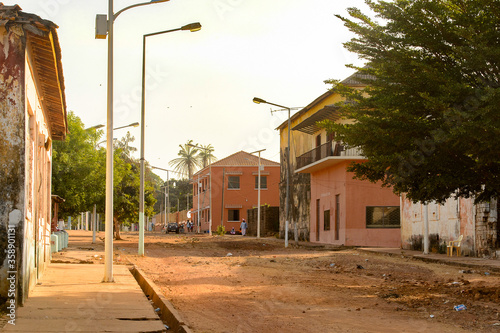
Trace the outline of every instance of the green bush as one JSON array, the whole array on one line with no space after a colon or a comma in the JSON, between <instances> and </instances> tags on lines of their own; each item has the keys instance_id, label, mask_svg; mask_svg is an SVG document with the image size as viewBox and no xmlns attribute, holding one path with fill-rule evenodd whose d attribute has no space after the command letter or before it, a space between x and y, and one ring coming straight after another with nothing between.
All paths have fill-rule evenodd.
<instances>
[{"instance_id":1,"label":"green bush","mask_svg":"<svg viewBox=\"0 0 500 333\"><path fill-rule=\"evenodd\" d=\"M226 231L225 232L225 227L221 225L220 224L217 228L216 233L220 236L221 236L225 235Z\"/></svg>"}]
</instances>

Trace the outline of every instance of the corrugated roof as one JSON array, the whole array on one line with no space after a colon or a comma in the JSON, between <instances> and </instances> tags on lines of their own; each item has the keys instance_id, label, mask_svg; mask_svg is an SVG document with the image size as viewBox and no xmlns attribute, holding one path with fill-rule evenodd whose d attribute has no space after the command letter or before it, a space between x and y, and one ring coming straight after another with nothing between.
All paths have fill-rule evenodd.
<instances>
[{"instance_id":1,"label":"corrugated roof","mask_svg":"<svg viewBox=\"0 0 500 333\"><path fill-rule=\"evenodd\" d=\"M320 130L319 125L318 127L317 122L328 119L334 121L338 120L341 117L338 111L338 107L332 105L328 105L323 108L306 119L291 129L293 130L297 130L311 135Z\"/></svg>"},{"instance_id":2,"label":"corrugated roof","mask_svg":"<svg viewBox=\"0 0 500 333\"><path fill-rule=\"evenodd\" d=\"M242 151L233 154L216 162L212 163L212 167L243 167L248 166L257 167L259 160L257 155L252 154ZM278 163L261 157L261 166L273 166L278 167L281 165ZM195 175L199 173L205 169L198 171Z\"/></svg>"},{"instance_id":3,"label":"corrugated roof","mask_svg":"<svg viewBox=\"0 0 500 333\"><path fill-rule=\"evenodd\" d=\"M64 81L62 68L61 55L61 51L56 30L58 26L49 20L45 20L36 15L28 13L22 12L19 5L7 6L0 2L0 26L3 26L8 31L14 27L22 27L26 37L27 43L27 47L33 51L34 68L39 78L40 89L41 93L41 101L48 114L49 126L52 138L56 140L64 140L68 129L67 124L67 116Z\"/></svg>"}]
</instances>

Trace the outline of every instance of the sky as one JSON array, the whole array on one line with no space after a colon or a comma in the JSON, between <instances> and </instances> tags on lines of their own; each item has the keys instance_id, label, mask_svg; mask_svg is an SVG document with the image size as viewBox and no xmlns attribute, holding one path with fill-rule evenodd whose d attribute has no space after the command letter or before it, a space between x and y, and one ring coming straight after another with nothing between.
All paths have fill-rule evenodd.
<instances>
[{"instance_id":1,"label":"sky","mask_svg":"<svg viewBox=\"0 0 500 333\"><path fill-rule=\"evenodd\" d=\"M140 114L143 35L178 28L189 23L200 22L203 28L199 32L179 31L146 38L146 102L145 159L153 166L172 170L169 161L177 157L179 145L191 140L198 144L214 146L214 156L221 159L241 150L248 152L265 149L261 156L279 163L279 132L275 129L287 119L287 111L270 113L279 108L251 102L255 96L273 103L293 108L303 108L331 87L322 81L329 79L343 79L354 73L345 64L362 64L357 56L345 50L341 44L354 37L335 15L347 16L347 7L357 7L367 11L362 0L172 0L126 10L114 22L114 128L140 121ZM17 4L26 12L36 14L57 24L61 49L67 108L81 118L86 127L106 123L107 87L107 40L95 39L95 14L108 14L108 0L18 0ZM140 138L140 127L115 130L114 137L121 138L129 131L136 139L132 145L138 149L135 156L139 158ZM114 12L141 1L114 0ZM157 170L159 176L166 180L165 172Z\"/></svg>"}]
</instances>

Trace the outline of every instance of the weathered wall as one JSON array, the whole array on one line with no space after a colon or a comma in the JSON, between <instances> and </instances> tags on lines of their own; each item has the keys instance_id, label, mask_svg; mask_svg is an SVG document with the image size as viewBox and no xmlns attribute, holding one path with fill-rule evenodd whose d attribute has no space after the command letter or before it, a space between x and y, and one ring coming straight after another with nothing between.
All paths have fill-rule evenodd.
<instances>
[{"instance_id":1,"label":"weathered wall","mask_svg":"<svg viewBox=\"0 0 500 333\"><path fill-rule=\"evenodd\" d=\"M52 152L49 140L49 131L46 116L39 98L40 94L36 87L37 74L31 71L32 66L32 56L29 51L26 58L25 85L25 93L27 103L25 113L26 120L25 131L26 135L25 146L26 175L25 190L26 209L25 214L25 240L23 257L25 261L23 269L24 274L23 289L28 290L32 289L50 261L51 255L50 249L51 201L51 166Z\"/></svg>"},{"instance_id":2,"label":"weathered wall","mask_svg":"<svg viewBox=\"0 0 500 333\"><path fill-rule=\"evenodd\" d=\"M433 203L428 204L429 235L430 241L430 251L437 253L446 253L446 246L448 241L457 239L460 235L464 236L462 244L462 253L469 255L474 255L474 214L475 209L472 199L460 199L448 199L444 205ZM402 214L402 227L401 231L402 245L404 249L423 251L424 217L425 206L419 203L414 204L403 197L401 206Z\"/></svg>"},{"instance_id":3,"label":"weathered wall","mask_svg":"<svg viewBox=\"0 0 500 333\"><path fill-rule=\"evenodd\" d=\"M496 257L497 253L498 222L497 199L493 199L489 202L484 202L476 205L476 255L480 257Z\"/></svg>"},{"instance_id":4,"label":"weathered wall","mask_svg":"<svg viewBox=\"0 0 500 333\"><path fill-rule=\"evenodd\" d=\"M25 102L24 89L25 41L22 34L6 31L4 27L0 26L0 178L1 182L0 203L0 304L4 304L7 300L12 298L9 292L10 284L7 278L13 274L8 272L17 272L15 278L20 278L17 274L21 272L24 237L24 221L25 207L24 196L25 172L24 168L25 160ZM18 285L15 289L18 295L15 299L23 299L22 291Z\"/></svg>"},{"instance_id":5,"label":"weathered wall","mask_svg":"<svg viewBox=\"0 0 500 333\"><path fill-rule=\"evenodd\" d=\"M279 207L262 206L260 213L260 236L262 237L271 236L278 232L279 232ZM247 234L251 236L257 236L258 212L258 208L248 209L248 227Z\"/></svg>"},{"instance_id":6,"label":"weathered wall","mask_svg":"<svg viewBox=\"0 0 500 333\"><path fill-rule=\"evenodd\" d=\"M288 229L288 240L294 240L295 230L295 222L297 225L298 239L301 240L309 241L310 237L310 207L311 193L310 174L295 174L295 163L290 162L290 204L289 208L290 217ZM281 149L281 179L279 188L280 208L280 238L284 238L285 234L286 208L286 193L287 171L286 154L285 156L286 146L285 149Z\"/></svg>"}]
</instances>

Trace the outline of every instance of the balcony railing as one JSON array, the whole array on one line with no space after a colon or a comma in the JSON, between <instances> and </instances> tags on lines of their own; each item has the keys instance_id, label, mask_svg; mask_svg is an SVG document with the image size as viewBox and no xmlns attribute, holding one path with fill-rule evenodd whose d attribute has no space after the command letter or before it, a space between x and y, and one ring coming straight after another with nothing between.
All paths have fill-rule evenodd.
<instances>
[{"instance_id":1,"label":"balcony railing","mask_svg":"<svg viewBox=\"0 0 500 333\"><path fill-rule=\"evenodd\" d=\"M310 151L300 156L296 160L297 164L296 168L299 169L330 156L362 156L360 149L356 148L349 148L337 142L333 141L329 141L322 145L317 147Z\"/></svg>"}]
</instances>

